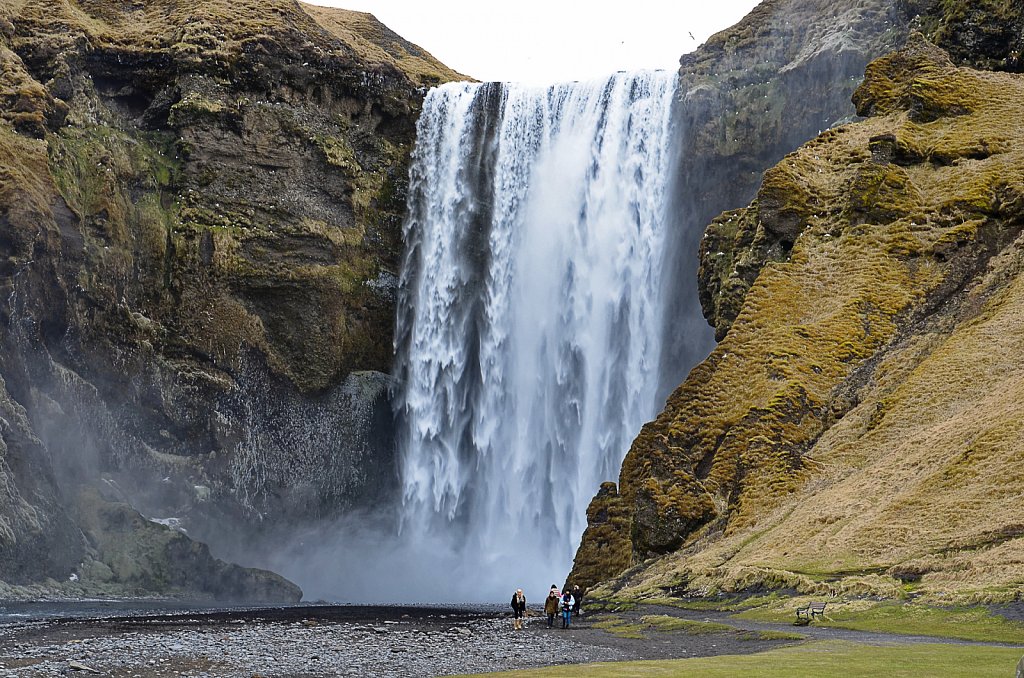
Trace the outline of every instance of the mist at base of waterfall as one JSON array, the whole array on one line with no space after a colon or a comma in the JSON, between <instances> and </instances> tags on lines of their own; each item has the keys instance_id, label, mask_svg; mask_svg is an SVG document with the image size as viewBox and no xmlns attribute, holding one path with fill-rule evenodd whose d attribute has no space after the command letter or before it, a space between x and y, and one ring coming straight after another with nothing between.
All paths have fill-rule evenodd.
<instances>
[{"instance_id":1,"label":"mist at base of waterfall","mask_svg":"<svg viewBox=\"0 0 1024 678\"><path fill-rule=\"evenodd\" d=\"M295 534L274 552L261 554L260 566L272 569L298 584L304 591L303 600L350 604L507 604L515 589L522 588L530 601L541 602L552 584L562 587L567 570L564 563L554 560L549 553L539 553L529 544L504 552L466 554L464 550L449 543L446 535L421 535L414 539L400 538L394 531L394 518L365 514L350 516L328 528L321 527L304 534Z\"/></svg>"}]
</instances>

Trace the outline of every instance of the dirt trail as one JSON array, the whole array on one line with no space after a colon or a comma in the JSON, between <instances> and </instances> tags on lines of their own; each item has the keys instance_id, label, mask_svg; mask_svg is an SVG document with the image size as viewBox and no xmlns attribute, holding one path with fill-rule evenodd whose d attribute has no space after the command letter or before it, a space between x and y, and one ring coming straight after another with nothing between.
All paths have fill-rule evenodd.
<instances>
[{"instance_id":1,"label":"dirt trail","mask_svg":"<svg viewBox=\"0 0 1024 678\"><path fill-rule=\"evenodd\" d=\"M634 611L617 614L638 620L642 615L665 615L693 621L726 624L739 630L752 632L769 631L797 633L805 636L811 640L842 640L866 644L917 644L921 643L963 645L975 645L1009 647L1024 647L1024 643L1017 644L1009 643L974 641L946 637L862 631L826 626L813 622L806 626L797 626L791 623L773 623L736 619L730 611L697 611L665 606L650 605L641 607Z\"/></svg>"}]
</instances>

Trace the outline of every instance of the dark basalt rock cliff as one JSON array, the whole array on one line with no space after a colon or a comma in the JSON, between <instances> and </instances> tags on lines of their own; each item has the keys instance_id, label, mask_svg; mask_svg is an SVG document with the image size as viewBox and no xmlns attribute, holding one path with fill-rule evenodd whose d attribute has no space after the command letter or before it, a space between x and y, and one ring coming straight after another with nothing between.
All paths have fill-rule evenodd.
<instances>
[{"instance_id":1,"label":"dark basalt rock cliff","mask_svg":"<svg viewBox=\"0 0 1024 678\"><path fill-rule=\"evenodd\" d=\"M78 577L65 593L180 592L241 598L294 599L298 592L281 579L232 570L176 531L138 518L135 511L185 527L189 536L217 543L221 553L268 538L279 527L336 515L367 497L388 494L394 482L387 389L407 163L424 86L460 77L365 14L310 7L289 0L116 3L99 0L0 2L0 582L21 585Z\"/></svg>"},{"instance_id":2,"label":"dark basalt rock cliff","mask_svg":"<svg viewBox=\"0 0 1024 678\"><path fill-rule=\"evenodd\" d=\"M587 513L592 518L571 578L587 584L605 581L604 592L637 597L783 588L813 593L846 592L886 596L918 595L937 600L1008 600L1020 595L1023 580L1020 503L1003 501L1019 477L1021 368L1018 331L1023 186L1019 62L1021 8L1011 2L898 4L896 26L919 27L949 53L915 32L905 47L871 63L852 100L865 120L828 129L767 171L751 206L722 214L708 226L700 251L701 300L721 342L670 397L664 412L641 431L624 463L618 487L605 485Z\"/></svg>"}]
</instances>

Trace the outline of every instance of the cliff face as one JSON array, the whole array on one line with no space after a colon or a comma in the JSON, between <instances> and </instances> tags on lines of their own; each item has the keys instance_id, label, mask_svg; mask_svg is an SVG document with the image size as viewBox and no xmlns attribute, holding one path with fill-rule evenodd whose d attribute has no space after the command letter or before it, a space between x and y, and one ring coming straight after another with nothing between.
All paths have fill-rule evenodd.
<instances>
[{"instance_id":1,"label":"cliff face","mask_svg":"<svg viewBox=\"0 0 1024 678\"><path fill-rule=\"evenodd\" d=\"M240 545L272 529L341 512L365 496L388 492L394 482L387 392L392 339L393 299L408 160L423 86L459 77L364 14L309 7L288 0L110 3L103 0L47 2L0 2L0 378L0 435L0 579L14 584L78 574L79 586L124 584L155 590L183 582L108 574L116 545L82 517L106 515L79 488L98 487L105 499L131 505L151 518L175 519L201 540L234 535ZM91 583L83 570L104 572Z\"/></svg>"},{"instance_id":2,"label":"cliff face","mask_svg":"<svg viewBox=\"0 0 1024 678\"><path fill-rule=\"evenodd\" d=\"M640 433L623 465L618 492L605 487L590 509L618 519L590 526L613 556L595 568L595 539L585 536L574 574L609 580L634 563L646 563L609 586L630 596L785 586L809 592L848 591L878 595L997 600L1018 596L1024 575L1020 567L1022 508L1008 498L1016 492L1021 458L1019 331L1020 234L1024 227L1019 76L958 67L945 52L915 33L906 47L872 63L853 99L865 121L829 129L767 171L753 204L713 220L701 246L702 303L722 342L670 398L664 412ZM918 3L915 21L964 63L1014 71L1019 67L1013 40L984 38L995 25L1020 25L1020 12L1006 3L988 3L1011 14L996 21L963 3Z\"/></svg>"},{"instance_id":3,"label":"cliff face","mask_svg":"<svg viewBox=\"0 0 1024 678\"><path fill-rule=\"evenodd\" d=\"M679 359L688 355L707 355L714 344L708 325L690 320L702 318L696 299L725 307L742 298L744 281L757 275L737 261L737 279L726 288L702 277L698 288L698 256L706 224L723 211L745 205L756 195L763 172L800 144L833 125L856 115L850 98L869 62L899 45L909 29L908 11L901 5L881 0L862 1L843 9L822 0L771 0L762 3L737 25L712 37L699 50L682 58L677 111L679 165L675 179L678 202L672 208L680 259L666 263L673 276L674 307L664 318L666 361L662 368L664 393L668 396L685 379L693 364ZM588 512L590 526L578 553L570 580L588 585L626 569L634 559L630 535L635 515L631 499L623 501L611 485L603 488ZM617 516L616 520L593 520L593 516ZM657 511L643 508L656 521Z\"/></svg>"},{"instance_id":4,"label":"cliff face","mask_svg":"<svg viewBox=\"0 0 1024 678\"><path fill-rule=\"evenodd\" d=\"M663 369L663 391L666 397L682 382L694 364L679 357L709 353L714 343L695 300L705 302L709 295L722 305L730 304L732 290L712 290L707 283L697 287L697 255L706 224L723 211L748 204L760 186L762 173L799 145L837 123L855 116L850 99L869 61L899 46L907 33L909 21L905 7L887 0L865 0L841 8L821 0L770 0L762 3L737 25L710 38L706 44L681 59L679 98L674 115L679 131L676 183L678 200L671 210L677 223L679 260L667 263L675 278L669 286L675 296L674 309L664 317L664 337L667 348Z\"/></svg>"}]
</instances>

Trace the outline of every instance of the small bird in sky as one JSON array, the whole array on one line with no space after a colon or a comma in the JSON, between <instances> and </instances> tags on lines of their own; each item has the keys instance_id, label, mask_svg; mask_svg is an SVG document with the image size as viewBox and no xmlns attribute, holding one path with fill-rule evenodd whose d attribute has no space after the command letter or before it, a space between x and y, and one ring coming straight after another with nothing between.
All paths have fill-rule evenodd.
<instances>
[{"instance_id":1,"label":"small bird in sky","mask_svg":"<svg viewBox=\"0 0 1024 678\"><path fill-rule=\"evenodd\" d=\"M692 39L690 40L695 40L693 33L688 31L689 37Z\"/></svg>"}]
</instances>

